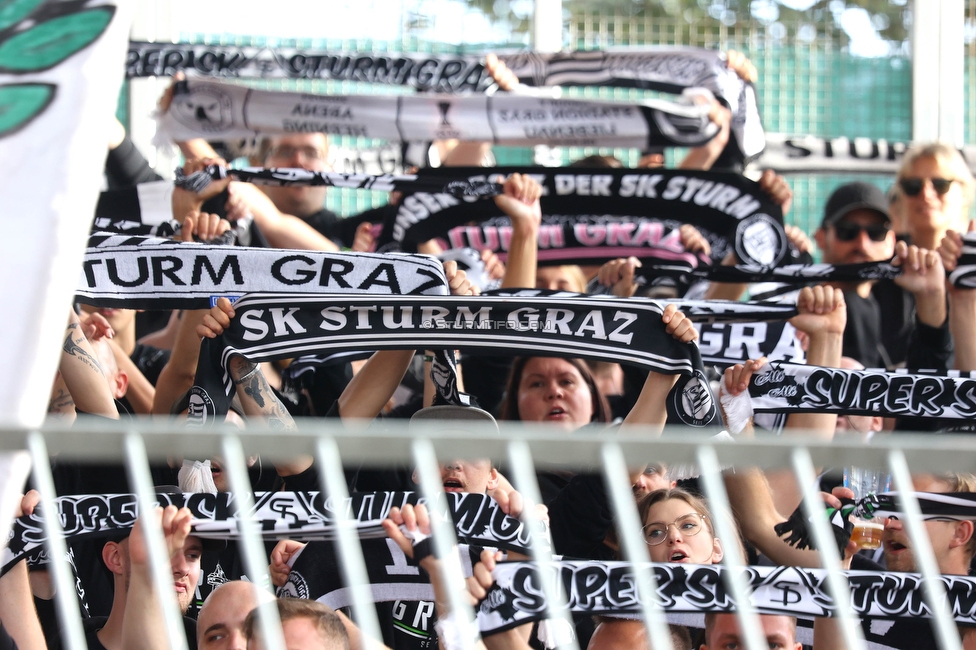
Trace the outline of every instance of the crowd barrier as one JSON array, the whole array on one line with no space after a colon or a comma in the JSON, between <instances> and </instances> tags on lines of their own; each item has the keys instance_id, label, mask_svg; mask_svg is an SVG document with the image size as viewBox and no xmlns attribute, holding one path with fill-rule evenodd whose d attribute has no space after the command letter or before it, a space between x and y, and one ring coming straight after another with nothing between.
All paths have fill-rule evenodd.
<instances>
[{"instance_id":1,"label":"crowd barrier","mask_svg":"<svg viewBox=\"0 0 976 650\"><path fill-rule=\"evenodd\" d=\"M488 458L509 468L511 481L529 501L539 502L536 468L587 468L604 473L617 519L624 559L635 564L650 562L626 469L637 459L698 466L719 539L736 538L722 475L722 467L792 468L802 491L817 548L822 549L830 591L838 602L850 603L847 579L840 573L838 552L826 518L812 516L810 505L822 502L815 488L815 468L854 466L889 470L897 493L912 494L911 472L975 471L976 437L956 435L881 435L869 444L845 440L825 441L793 434L723 442L702 433L668 429L662 438L652 438L635 428L558 433L539 427L501 423L500 432L464 425L464 429L428 425L421 433L394 422L384 422L382 428L344 425L333 421L305 420L294 431L280 432L250 426L246 431L230 428L197 430L153 422L79 422L71 429L52 426L31 430L6 427L0 431L0 450L28 449L45 510L53 513L55 493L48 459L125 462L142 511L156 502L148 464L150 459L222 457L232 490L244 509L253 504L246 467L246 455L261 454L266 461L312 454L322 471L322 491L334 500L348 499L342 466L415 463L420 477L420 491L434 510L446 513L444 495L434 489L441 484L437 459ZM954 650L962 647L927 536L917 500L912 495L904 500L906 529L915 550L939 649ZM358 537L351 521L339 519L338 553L352 597L354 618L368 637L381 638ZM62 633L70 650L86 648L74 588L71 570L64 558L66 549L59 522L45 519L48 548L61 616ZM651 605L655 585L652 571L637 571L635 577L652 648L672 649L664 613ZM256 521L241 521L241 550L247 575L269 584L267 560ZM170 568L160 527L149 525L147 535L155 581L161 595L171 587ZM446 562L453 611L470 620L474 615L464 596L460 562ZM750 650L767 647L754 612L744 605L736 611ZM172 598L167 595L167 627L172 648L186 649L182 623ZM839 617L850 649L866 647L850 608L843 606ZM442 558L456 542L453 527L435 518L435 549ZM272 632L271 647L284 647L275 610L262 609L262 628ZM741 573L728 571L728 587L736 603L749 603ZM744 561L735 545L727 544L726 565L740 567ZM534 547L534 561L550 561L547 551ZM545 593L549 603L565 602L565 594ZM578 648L571 639L562 648Z\"/></svg>"}]
</instances>

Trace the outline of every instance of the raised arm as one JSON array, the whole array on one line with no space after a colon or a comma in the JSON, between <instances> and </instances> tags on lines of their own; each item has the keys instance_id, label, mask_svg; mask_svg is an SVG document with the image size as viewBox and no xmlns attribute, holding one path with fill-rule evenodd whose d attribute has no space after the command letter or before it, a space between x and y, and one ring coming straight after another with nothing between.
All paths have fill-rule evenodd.
<instances>
[{"instance_id":1,"label":"raised arm","mask_svg":"<svg viewBox=\"0 0 976 650\"><path fill-rule=\"evenodd\" d=\"M677 380L677 375L668 375L651 371L635 404L624 420L624 425L646 425L654 435L659 435L667 420L666 397ZM696 340L698 336L691 321L672 304L668 304L663 312L662 321L666 326L666 332L683 343L690 343Z\"/></svg>"},{"instance_id":2,"label":"raised arm","mask_svg":"<svg viewBox=\"0 0 976 650\"><path fill-rule=\"evenodd\" d=\"M73 310L69 310L69 319L62 345L62 351L59 370L65 386L76 408L85 413L118 419L118 414L111 391L97 359L97 354L83 331L78 317Z\"/></svg>"},{"instance_id":3,"label":"raised arm","mask_svg":"<svg viewBox=\"0 0 976 650\"><path fill-rule=\"evenodd\" d=\"M142 522L137 520L128 541L128 550L131 569L122 625L121 647L125 650L131 649L146 650L165 650L171 647L168 641L162 604L154 587L148 551ZM167 561L183 552L185 542L190 530L192 514L188 508L178 509L174 506L168 506L147 515L156 517L161 526L168 554ZM174 593L172 605L176 606L175 593L170 582L169 593ZM167 574L172 573L167 566Z\"/></svg>"},{"instance_id":4,"label":"raised arm","mask_svg":"<svg viewBox=\"0 0 976 650\"><path fill-rule=\"evenodd\" d=\"M955 349L955 369L963 371L976 371L976 289L966 289L956 288L947 282L948 299L950 304L949 313L949 326ZM958 258L962 254L963 236L959 233L949 229L938 250L946 271L951 272L955 270L958 264ZM971 221L969 227L969 232L976 232L976 221Z\"/></svg>"},{"instance_id":5,"label":"raised arm","mask_svg":"<svg viewBox=\"0 0 976 650\"><path fill-rule=\"evenodd\" d=\"M808 339L806 354L808 364L827 367L840 367L843 343L843 335L847 319L847 312L843 294L840 289L823 285L812 287L803 287L797 300L797 308L800 313L789 321L797 330L806 334ZM787 428L819 432L819 436L826 439L831 439L836 425L836 415L824 414L794 413L787 420Z\"/></svg>"},{"instance_id":6,"label":"raised arm","mask_svg":"<svg viewBox=\"0 0 976 650\"><path fill-rule=\"evenodd\" d=\"M172 406L180 396L192 387L198 363L202 336L196 332L198 327L210 310L187 310L180 315L170 359L160 372L157 382L152 407L152 414L165 416L170 414ZM192 241L194 235L206 241L222 234L230 227L228 222L208 213L191 213L185 217L181 237L184 242Z\"/></svg>"},{"instance_id":7,"label":"raised arm","mask_svg":"<svg viewBox=\"0 0 976 650\"><path fill-rule=\"evenodd\" d=\"M513 230L506 263L506 271L501 287L506 288L535 288L536 278L539 228L541 224L541 208L539 202L541 188L537 182L527 176L513 173L505 182L503 195L494 198L495 202L510 218Z\"/></svg>"},{"instance_id":8,"label":"raised arm","mask_svg":"<svg viewBox=\"0 0 976 650\"><path fill-rule=\"evenodd\" d=\"M339 250L338 246L307 223L296 216L281 212L267 196L251 183L232 182L229 187L229 199L226 206L229 219L234 220L250 215L262 233L274 248L312 250L334 252Z\"/></svg>"},{"instance_id":9,"label":"raised arm","mask_svg":"<svg viewBox=\"0 0 976 650\"><path fill-rule=\"evenodd\" d=\"M0 626L15 643L18 650L46 650L47 646L41 625L34 605L26 559L19 562L0 578ZM40 495L32 489L23 498L15 516L19 517L23 514L32 514Z\"/></svg>"}]
</instances>

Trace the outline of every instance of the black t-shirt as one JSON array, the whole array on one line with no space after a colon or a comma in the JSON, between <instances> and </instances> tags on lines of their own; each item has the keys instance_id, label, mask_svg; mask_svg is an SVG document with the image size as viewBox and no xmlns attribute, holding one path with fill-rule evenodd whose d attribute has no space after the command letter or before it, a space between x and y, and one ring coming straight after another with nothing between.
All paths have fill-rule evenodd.
<instances>
[{"instance_id":1,"label":"black t-shirt","mask_svg":"<svg viewBox=\"0 0 976 650\"><path fill-rule=\"evenodd\" d=\"M864 299L854 291L844 291L848 316L843 338L843 355L855 359L868 368L887 367L881 339L881 313L879 304L871 293Z\"/></svg>"},{"instance_id":2,"label":"black t-shirt","mask_svg":"<svg viewBox=\"0 0 976 650\"><path fill-rule=\"evenodd\" d=\"M346 242L342 241L338 231L338 225L341 220L336 214L327 209L323 208L324 209L301 219L321 234L334 242L337 246L350 245L352 241Z\"/></svg>"},{"instance_id":3,"label":"black t-shirt","mask_svg":"<svg viewBox=\"0 0 976 650\"><path fill-rule=\"evenodd\" d=\"M130 356L130 358L136 366L154 387L156 384L161 371L169 361L171 354L170 350L165 350L138 343Z\"/></svg>"}]
</instances>

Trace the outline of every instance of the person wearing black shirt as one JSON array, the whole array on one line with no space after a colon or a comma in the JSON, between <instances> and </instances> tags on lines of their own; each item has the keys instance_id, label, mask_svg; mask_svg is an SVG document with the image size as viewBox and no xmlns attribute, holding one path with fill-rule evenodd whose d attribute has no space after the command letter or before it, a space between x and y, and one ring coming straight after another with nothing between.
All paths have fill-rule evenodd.
<instances>
[{"instance_id":1,"label":"person wearing black shirt","mask_svg":"<svg viewBox=\"0 0 976 650\"><path fill-rule=\"evenodd\" d=\"M947 368L952 354L952 341L948 329L944 282L938 281L943 275L941 261L935 253L901 243L896 244L885 196L876 186L861 182L842 185L828 199L822 224L815 237L825 263L846 264L894 260L905 267L905 272L892 282L830 283L844 291L848 312L848 320L844 335L843 355L857 360L868 368L891 367L905 363L910 368Z\"/></svg>"}]
</instances>

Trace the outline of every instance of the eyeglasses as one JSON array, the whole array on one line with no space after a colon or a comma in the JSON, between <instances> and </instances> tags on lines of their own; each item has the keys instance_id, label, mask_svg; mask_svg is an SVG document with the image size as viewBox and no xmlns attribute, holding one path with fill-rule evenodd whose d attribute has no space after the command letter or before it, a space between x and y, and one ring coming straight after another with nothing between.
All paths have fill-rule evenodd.
<instances>
[{"instance_id":1,"label":"eyeglasses","mask_svg":"<svg viewBox=\"0 0 976 650\"><path fill-rule=\"evenodd\" d=\"M852 241L858 237L862 231L866 232L871 241L877 242L881 242L885 240L889 232L889 227L886 225L877 225L863 226L858 224L842 222L834 225L835 234L838 240L846 242Z\"/></svg>"},{"instance_id":2,"label":"eyeglasses","mask_svg":"<svg viewBox=\"0 0 976 650\"><path fill-rule=\"evenodd\" d=\"M311 146L296 147L288 145L281 145L270 150L267 155L268 158L275 158L288 159L293 158L296 154L301 153L306 160L325 160L327 157L327 151Z\"/></svg>"},{"instance_id":3,"label":"eyeglasses","mask_svg":"<svg viewBox=\"0 0 976 650\"><path fill-rule=\"evenodd\" d=\"M933 178L928 179L920 178L904 178L899 181L899 185L904 193L908 196L913 197L919 195L922 191L926 180L931 181L934 190L940 196L946 195L955 179Z\"/></svg>"},{"instance_id":4,"label":"eyeglasses","mask_svg":"<svg viewBox=\"0 0 976 650\"><path fill-rule=\"evenodd\" d=\"M681 535L689 537L697 535L702 529L704 515L697 513L692 513L681 517L670 523L657 522L649 524L642 528L645 538L647 544L653 546L661 544L667 539L669 526L673 526Z\"/></svg>"}]
</instances>

